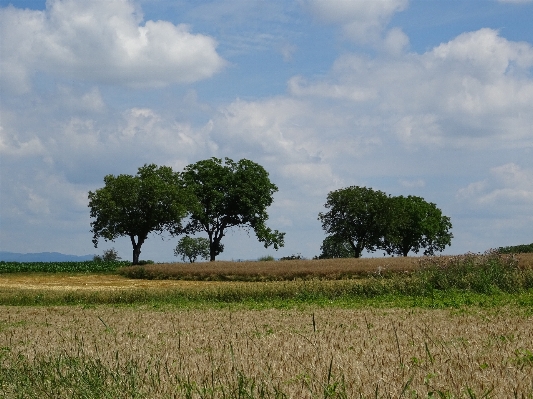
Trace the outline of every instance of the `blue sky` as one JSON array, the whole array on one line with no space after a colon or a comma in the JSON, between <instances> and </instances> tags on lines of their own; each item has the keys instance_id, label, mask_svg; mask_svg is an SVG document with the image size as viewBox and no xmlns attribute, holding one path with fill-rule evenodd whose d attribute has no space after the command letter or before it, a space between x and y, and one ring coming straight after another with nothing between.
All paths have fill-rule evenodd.
<instances>
[{"instance_id":1,"label":"blue sky","mask_svg":"<svg viewBox=\"0 0 533 399\"><path fill-rule=\"evenodd\" d=\"M455 239L445 253L477 252L499 246L533 242L533 1L479 1L337 0L257 1L253 0L185 1L156 0L79 1L69 0L25 1L0 1L0 250L16 252L55 251L72 254L101 253L104 248L115 247L123 258L131 258L131 245L126 237L92 247L87 192L102 187L105 174L133 173L146 162L182 169L185 165L211 157L248 158L264 166L279 189L269 213L269 226L286 232L286 246L278 251L267 249L239 229L225 237L225 251L219 259L252 259L263 255L284 256L299 253L308 258L318 254L324 234L317 219L329 191L352 185L372 187L392 195L417 195L437 204L452 221ZM177 238L150 236L143 246L141 258L172 262Z\"/></svg>"}]
</instances>

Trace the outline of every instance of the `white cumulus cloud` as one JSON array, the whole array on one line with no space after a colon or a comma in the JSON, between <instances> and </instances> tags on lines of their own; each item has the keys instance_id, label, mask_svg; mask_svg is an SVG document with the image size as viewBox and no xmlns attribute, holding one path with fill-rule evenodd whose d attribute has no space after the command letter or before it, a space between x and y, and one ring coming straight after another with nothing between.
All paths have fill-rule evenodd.
<instances>
[{"instance_id":1,"label":"white cumulus cloud","mask_svg":"<svg viewBox=\"0 0 533 399\"><path fill-rule=\"evenodd\" d=\"M500 139L505 147L532 145L531 128L533 121L533 115L530 111L533 100L533 83L529 73L533 65L533 48L530 43L510 41L500 36L497 30L481 29L474 32L465 33L421 54L411 53L378 59L356 54L344 54L337 59L327 77L311 80L296 76L289 80L288 87L291 95L308 99L316 102L330 100L339 118L345 117L341 112L353 113L357 109L360 121L364 118L373 119L384 125L383 132L391 133L407 147L429 146L438 147L445 145L476 147L493 145L495 139Z\"/></svg>"},{"instance_id":2,"label":"white cumulus cloud","mask_svg":"<svg viewBox=\"0 0 533 399\"><path fill-rule=\"evenodd\" d=\"M523 207L523 209L531 208L533 204L533 169L524 168L514 163L510 163L495 167L490 169L490 177L484 180L472 183L458 191L457 198L462 201L466 201L478 207L487 208L497 207L498 209L503 210L507 207Z\"/></svg>"},{"instance_id":3,"label":"white cumulus cloud","mask_svg":"<svg viewBox=\"0 0 533 399\"><path fill-rule=\"evenodd\" d=\"M397 12L404 10L408 4L408 0L379 0L365 1L343 0L303 0L303 4L316 16L316 18L325 22L340 25L346 37L357 42L366 43L371 43L379 40L383 31L393 15Z\"/></svg>"},{"instance_id":4,"label":"white cumulus cloud","mask_svg":"<svg viewBox=\"0 0 533 399\"><path fill-rule=\"evenodd\" d=\"M211 77L224 66L225 62L216 52L216 41L209 36L191 33L189 26L183 24L175 25L166 21L144 21L140 10L129 0L97 1L49 0L44 11L21 9L10 6L0 9L0 34L2 79L4 86L17 92L27 92L31 87L31 76L39 70L54 75L103 83L136 87L158 87L173 83L188 83Z\"/></svg>"}]
</instances>

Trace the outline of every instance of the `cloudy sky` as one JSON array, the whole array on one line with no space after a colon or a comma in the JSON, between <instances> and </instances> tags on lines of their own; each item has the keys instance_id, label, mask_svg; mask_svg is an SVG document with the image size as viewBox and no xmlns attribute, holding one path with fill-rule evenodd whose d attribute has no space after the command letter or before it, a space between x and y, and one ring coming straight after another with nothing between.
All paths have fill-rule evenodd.
<instances>
[{"instance_id":1,"label":"cloudy sky","mask_svg":"<svg viewBox=\"0 0 533 399\"><path fill-rule=\"evenodd\" d=\"M394 195L417 195L437 204L452 221L454 238L446 253L455 254L533 242L533 6L532 0L435 1L405 0L197 0L0 0L0 251L25 252L55 251L78 255L99 253L114 246L123 258L131 259L131 245L127 237L92 247L87 192L102 187L105 174L133 174L145 163L168 165L180 171L185 165L211 157L248 158L264 166L279 189L269 213L269 226L286 232L286 246L280 250L266 249L247 233L235 229L224 241L226 249L219 259L252 259L264 255L283 256L300 253L307 258L317 255L324 235L318 218L329 191L353 185L367 186ZM141 258L172 262L177 238L150 236L142 248Z\"/></svg>"}]
</instances>

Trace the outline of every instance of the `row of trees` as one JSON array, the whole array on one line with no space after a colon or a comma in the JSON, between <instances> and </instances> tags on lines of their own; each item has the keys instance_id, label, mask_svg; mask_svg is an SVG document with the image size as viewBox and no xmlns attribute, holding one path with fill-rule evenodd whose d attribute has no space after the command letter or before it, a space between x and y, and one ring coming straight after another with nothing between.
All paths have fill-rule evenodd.
<instances>
[{"instance_id":1,"label":"row of trees","mask_svg":"<svg viewBox=\"0 0 533 399\"><path fill-rule=\"evenodd\" d=\"M112 241L121 236L129 237L133 248L133 264L138 264L142 246L150 233L160 233L167 232L172 235L206 233L209 241L209 255L211 262L225 249L221 242L228 229L239 227L253 229L258 240L264 243L265 247L273 246L276 250L284 245L284 233L266 227L268 215L265 209L273 203L273 195L278 189L270 180L266 171L263 167L249 160L243 159L237 162L230 159L211 158L187 166L183 172L175 172L170 167L151 164L139 168L136 175L107 175L104 179L105 186L88 194L90 212L94 246L97 247L100 238Z\"/></svg>"},{"instance_id":2,"label":"row of trees","mask_svg":"<svg viewBox=\"0 0 533 399\"><path fill-rule=\"evenodd\" d=\"M267 172L262 166L245 159L235 162L230 159L211 158L189 165L181 172L175 172L170 167L151 164L139 168L136 175L107 175L104 179L105 186L88 194L94 247L101 238L112 241L121 236L129 236L133 249L133 264L138 264L142 246L149 234L167 232L174 236L186 234L179 242L174 254L192 262L198 257L214 259L225 249L221 241L229 228L240 227L254 230L257 238L266 247L273 246L276 250L284 245L284 233L266 227L268 216L266 209L273 203L273 195L278 189L270 180ZM417 253L424 248L424 255L431 255L451 244L451 222L435 205L415 196L393 197L366 187L353 186L329 192L325 206L328 212L318 214L327 235L322 244L320 258L360 257L364 249L371 252L381 249L392 255L407 256L410 251ZM192 238L187 235L205 232L208 238Z\"/></svg>"},{"instance_id":3,"label":"row of trees","mask_svg":"<svg viewBox=\"0 0 533 399\"><path fill-rule=\"evenodd\" d=\"M407 256L409 252L418 253L422 248L425 255L431 255L442 250L451 243L453 236L450 231L452 227L449 217L444 216L434 203L426 202L423 198L414 196L388 196L383 192L364 187L353 186L329 192L325 206L328 211L324 213L319 213L319 219L322 223L323 228L328 235L323 241L320 258L360 257L364 249L370 252L380 249L391 255L400 255Z\"/></svg>"}]
</instances>

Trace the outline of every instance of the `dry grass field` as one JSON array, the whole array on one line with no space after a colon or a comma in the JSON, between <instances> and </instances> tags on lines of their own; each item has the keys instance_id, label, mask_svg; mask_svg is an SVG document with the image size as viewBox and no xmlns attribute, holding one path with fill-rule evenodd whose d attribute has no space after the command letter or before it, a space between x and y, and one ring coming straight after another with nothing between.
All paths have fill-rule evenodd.
<instances>
[{"instance_id":1,"label":"dry grass field","mask_svg":"<svg viewBox=\"0 0 533 399\"><path fill-rule=\"evenodd\" d=\"M70 398L77 391L77 397L146 398L406 398L533 398L533 316L524 310L506 308L453 310L390 309L239 310L154 310L149 308L75 307L0 307L0 390L3 398L34 397Z\"/></svg>"},{"instance_id":2,"label":"dry grass field","mask_svg":"<svg viewBox=\"0 0 533 399\"><path fill-rule=\"evenodd\" d=\"M354 278L363 277L373 273L379 273L385 271L411 271L418 268L421 258L409 257L401 258L356 258L312 260L268 261L245 261L241 262L221 261L214 262L157 264L125 267L119 272L127 276L157 279L206 280L229 281L233 280L256 281L274 281L311 278L331 279Z\"/></svg>"},{"instance_id":3,"label":"dry grass field","mask_svg":"<svg viewBox=\"0 0 533 399\"><path fill-rule=\"evenodd\" d=\"M314 260L270 261L259 262L255 261L238 262L220 261L214 262L157 264L127 267L123 268L121 272L125 276L149 279L213 280L233 280L264 281L318 278L331 280L347 278L357 278L386 273L411 272L418 269L428 261L438 260L444 262L458 258L457 256L438 256L436 257L408 257L356 258ZM521 268L533 268L533 253L515 255Z\"/></svg>"}]
</instances>

